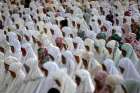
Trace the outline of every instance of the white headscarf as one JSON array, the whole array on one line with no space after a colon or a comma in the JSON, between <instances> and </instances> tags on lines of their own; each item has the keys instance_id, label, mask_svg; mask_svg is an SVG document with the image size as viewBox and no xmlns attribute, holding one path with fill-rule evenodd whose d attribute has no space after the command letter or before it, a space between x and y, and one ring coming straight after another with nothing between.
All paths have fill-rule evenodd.
<instances>
[{"instance_id":1,"label":"white headscarf","mask_svg":"<svg viewBox=\"0 0 140 93\"><path fill-rule=\"evenodd\" d=\"M42 93L46 92L47 93L50 88L57 88L58 86L57 87L56 83L52 78L53 73L59 70L59 68L57 64L54 62L50 61L48 62L43 64L43 68L47 70L48 72L48 76L43 78L36 92L37 93Z\"/></svg>"},{"instance_id":2,"label":"white headscarf","mask_svg":"<svg viewBox=\"0 0 140 93\"><path fill-rule=\"evenodd\" d=\"M60 29L57 25L52 25L51 30L52 28L54 30L54 34L53 37L55 41L57 37L63 37L62 33Z\"/></svg>"},{"instance_id":3,"label":"white headscarf","mask_svg":"<svg viewBox=\"0 0 140 93\"><path fill-rule=\"evenodd\" d=\"M39 67L38 68L38 63L36 59L32 58L31 58L27 60L26 65L29 66L30 70L28 74L26 79L35 79L39 77L43 77L43 75Z\"/></svg>"},{"instance_id":4,"label":"white headscarf","mask_svg":"<svg viewBox=\"0 0 140 93\"><path fill-rule=\"evenodd\" d=\"M9 70L13 72L15 72L16 76L16 77L13 81L12 83L7 89L6 93L17 93L18 89L20 88L23 83L23 81L25 78L25 74L22 70L23 65L20 63L13 63L9 66Z\"/></svg>"},{"instance_id":5,"label":"white headscarf","mask_svg":"<svg viewBox=\"0 0 140 93\"><path fill-rule=\"evenodd\" d=\"M54 57L54 61L58 63L61 61L61 53L58 47L57 47L52 44L48 45L48 52L50 55Z\"/></svg>"},{"instance_id":6,"label":"white headscarf","mask_svg":"<svg viewBox=\"0 0 140 93\"><path fill-rule=\"evenodd\" d=\"M43 74L38 66L38 63L36 59L32 58L28 59L28 61L26 63L27 66L29 66L30 70L26 77L25 83L23 84L21 88L18 92L19 93L34 93L37 89L37 88L39 85L43 77Z\"/></svg>"},{"instance_id":7,"label":"white headscarf","mask_svg":"<svg viewBox=\"0 0 140 93\"><path fill-rule=\"evenodd\" d=\"M84 41L79 37L75 37L74 39L73 37L73 42L78 44L78 47L76 48L80 49L84 49Z\"/></svg>"},{"instance_id":8,"label":"white headscarf","mask_svg":"<svg viewBox=\"0 0 140 93\"><path fill-rule=\"evenodd\" d=\"M52 73L58 70L59 70L59 69L58 65L54 62L49 61L49 62L43 64L43 68L47 70L48 72L48 76L52 75Z\"/></svg>"},{"instance_id":9,"label":"white headscarf","mask_svg":"<svg viewBox=\"0 0 140 93\"><path fill-rule=\"evenodd\" d=\"M92 50L93 52L94 43L95 42L91 39L87 38L86 40L85 38L84 45L89 47L91 52Z\"/></svg>"},{"instance_id":10,"label":"white headscarf","mask_svg":"<svg viewBox=\"0 0 140 93\"><path fill-rule=\"evenodd\" d=\"M13 63L17 63L18 62L17 58L12 56L7 56L9 57L5 58L4 63L8 65L12 64Z\"/></svg>"},{"instance_id":11,"label":"white headscarf","mask_svg":"<svg viewBox=\"0 0 140 93\"><path fill-rule=\"evenodd\" d=\"M62 30L65 34L65 37L70 37L70 34L74 35L73 34L72 29L70 27L66 27L66 26L62 28Z\"/></svg>"},{"instance_id":12,"label":"white headscarf","mask_svg":"<svg viewBox=\"0 0 140 93\"><path fill-rule=\"evenodd\" d=\"M73 42L72 38L66 37L64 38L64 42L67 46L67 50L71 50L70 51L74 49Z\"/></svg>"},{"instance_id":13,"label":"white headscarf","mask_svg":"<svg viewBox=\"0 0 140 93\"><path fill-rule=\"evenodd\" d=\"M23 61L21 62L26 63L27 60L31 58L37 59L37 57L34 52L30 43L26 43L22 45L22 48L25 48L26 52L26 56L24 58L23 56Z\"/></svg>"},{"instance_id":14,"label":"white headscarf","mask_svg":"<svg viewBox=\"0 0 140 93\"><path fill-rule=\"evenodd\" d=\"M12 57L13 56L16 57L20 62L21 58L21 55L22 57L21 50L21 46L19 41L17 40L16 40L12 42L11 41L10 46L13 46L15 50L15 52L13 54L12 52L10 53ZM10 51L9 50L9 52L10 52Z\"/></svg>"},{"instance_id":15,"label":"white headscarf","mask_svg":"<svg viewBox=\"0 0 140 93\"><path fill-rule=\"evenodd\" d=\"M34 24L31 20L30 22L26 22L25 25L26 26L28 27L28 30L34 30L35 29Z\"/></svg>"},{"instance_id":16,"label":"white headscarf","mask_svg":"<svg viewBox=\"0 0 140 93\"><path fill-rule=\"evenodd\" d=\"M0 92L5 93L6 93L7 88L10 86L11 86L13 79L13 78L8 70L7 73L5 69L5 74L4 78L5 78L3 82L1 87L0 88ZM4 63L10 66L11 64L16 63L18 62L16 58L11 56L10 56L6 58L5 57Z\"/></svg>"},{"instance_id":17,"label":"white headscarf","mask_svg":"<svg viewBox=\"0 0 140 93\"><path fill-rule=\"evenodd\" d=\"M130 80L128 79L135 80L139 80L140 78L140 76L135 67L129 58L122 58L119 62L119 67L123 68L124 70L123 74L122 74L125 80Z\"/></svg>"},{"instance_id":18,"label":"white headscarf","mask_svg":"<svg viewBox=\"0 0 140 93\"><path fill-rule=\"evenodd\" d=\"M74 81L69 77L63 69L56 71L53 75L53 79L56 80L58 80L61 84L60 90L61 88L60 92L61 91L60 93L76 93L76 85ZM62 76L63 76L63 77L62 78Z\"/></svg>"},{"instance_id":19,"label":"white headscarf","mask_svg":"<svg viewBox=\"0 0 140 93\"><path fill-rule=\"evenodd\" d=\"M7 34L9 38L9 42L11 43L15 41L16 40L18 40L17 34L13 32L10 32Z\"/></svg>"},{"instance_id":20,"label":"white headscarf","mask_svg":"<svg viewBox=\"0 0 140 93\"><path fill-rule=\"evenodd\" d=\"M95 54L94 55L97 60L101 63L105 60L105 57L106 59L109 55L109 53L105 46L106 42L104 39L96 39L94 43L95 46L98 47L99 51L99 54L98 52L94 50L95 52L94 51Z\"/></svg>"},{"instance_id":21,"label":"white headscarf","mask_svg":"<svg viewBox=\"0 0 140 93\"><path fill-rule=\"evenodd\" d=\"M119 73L116 67L115 66L114 62L112 62L114 61L110 59L106 59L105 62L104 60L102 64L104 64L106 68L108 73L114 75L119 74Z\"/></svg>"},{"instance_id":22,"label":"white headscarf","mask_svg":"<svg viewBox=\"0 0 140 93\"><path fill-rule=\"evenodd\" d=\"M121 52L119 48L117 47L119 47L119 43L117 41L113 40L112 40L108 42L106 46L107 48L111 48L112 49L112 53L110 54L110 58L113 59L113 60L117 66L119 61L119 60L121 56Z\"/></svg>"},{"instance_id":23,"label":"white headscarf","mask_svg":"<svg viewBox=\"0 0 140 93\"><path fill-rule=\"evenodd\" d=\"M94 85L93 85L91 77L88 71L83 69L81 69L77 71L76 74L78 76L82 79L81 80L80 84L77 88L77 93L93 93L95 89Z\"/></svg>"},{"instance_id":24,"label":"white headscarf","mask_svg":"<svg viewBox=\"0 0 140 93\"><path fill-rule=\"evenodd\" d=\"M126 51L127 55L126 53L126 57L130 58L133 63L134 61L135 66L139 61L139 59L138 59L136 54L133 48L129 43L126 43L122 45L121 48L122 49L125 51Z\"/></svg>"},{"instance_id":25,"label":"white headscarf","mask_svg":"<svg viewBox=\"0 0 140 93\"><path fill-rule=\"evenodd\" d=\"M66 66L68 74L72 77L75 70L75 59L71 51L65 51L62 55L65 57L66 61Z\"/></svg>"}]
</instances>

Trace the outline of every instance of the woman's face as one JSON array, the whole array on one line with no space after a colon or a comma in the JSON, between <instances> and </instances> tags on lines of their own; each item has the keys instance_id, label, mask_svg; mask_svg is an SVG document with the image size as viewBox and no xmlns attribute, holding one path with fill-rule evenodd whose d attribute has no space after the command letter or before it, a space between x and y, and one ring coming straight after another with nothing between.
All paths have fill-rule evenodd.
<instances>
[{"instance_id":1,"label":"woman's face","mask_svg":"<svg viewBox=\"0 0 140 93\"><path fill-rule=\"evenodd\" d=\"M112 48L107 48L110 55L112 52Z\"/></svg>"},{"instance_id":2,"label":"woman's face","mask_svg":"<svg viewBox=\"0 0 140 93\"><path fill-rule=\"evenodd\" d=\"M83 63L86 69L88 68L88 61L82 58Z\"/></svg>"},{"instance_id":3,"label":"woman's face","mask_svg":"<svg viewBox=\"0 0 140 93\"><path fill-rule=\"evenodd\" d=\"M0 52L4 53L4 48L2 47L0 47Z\"/></svg>"},{"instance_id":4,"label":"woman's face","mask_svg":"<svg viewBox=\"0 0 140 93\"><path fill-rule=\"evenodd\" d=\"M103 89L102 89L101 93L113 93L112 90L112 88L108 85L104 85Z\"/></svg>"},{"instance_id":5,"label":"woman's face","mask_svg":"<svg viewBox=\"0 0 140 93\"><path fill-rule=\"evenodd\" d=\"M17 77L16 76L16 73L12 71L9 70L10 73L13 78Z\"/></svg>"},{"instance_id":6,"label":"woman's face","mask_svg":"<svg viewBox=\"0 0 140 93\"><path fill-rule=\"evenodd\" d=\"M60 84L59 80L55 80L56 84L60 87L61 87L61 82Z\"/></svg>"},{"instance_id":7,"label":"woman's face","mask_svg":"<svg viewBox=\"0 0 140 93\"><path fill-rule=\"evenodd\" d=\"M66 64L66 59L62 54L62 63L65 64Z\"/></svg>"},{"instance_id":8,"label":"woman's face","mask_svg":"<svg viewBox=\"0 0 140 93\"><path fill-rule=\"evenodd\" d=\"M48 75L48 70L47 70L42 67L41 68L41 69L44 73L47 78Z\"/></svg>"},{"instance_id":9,"label":"woman's face","mask_svg":"<svg viewBox=\"0 0 140 93\"><path fill-rule=\"evenodd\" d=\"M14 46L10 46L11 48L12 53L15 53L15 49Z\"/></svg>"},{"instance_id":10,"label":"woman's face","mask_svg":"<svg viewBox=\"0 0 140 93\"><path fill-rule=\"evenodd\" d=\"M30 69L30 67L25 64L24 63L24 67L27 73L29 73Z\"/></svg>"},{"instance_id":11,"label":"woman's face","mask_svg":"<svg viewBox=\"0 0 140 93\"><path fill-rule=\"evenodd\" d=\"M78 65L80 62L80 57L78 56L74 56L77 63Z\"/></svg>"},{"instance_id":12,"label":"woman's face","mask_svg":"<svg viewBox=\"0 0 140 93\"><path fill-rule=\"evenodd\" d=\"M122 74L124 73L124 67L123 69L120 65L119 68L119 69Z\"/></svg>"},{"instance_id":13,"label":"woman's face","mask_svg":"<svg viewBox=\"0 0 140 93\"><path fill-rule=\"evenodd\" d=\"M27 53L25 48L21 48L22 55L25 57Z\"/></svg>"},{"instance_id":14,"label":"woman's face","mask_svg":"<svg viewBox=\"0 0 140 93\"><path fill-rule=\"evenodd\" d=\"M77 43L73 43L74 48L76 49L78 46L78 44Z\"/></svg>"},{"instance_id":15,"label":"woman's face","mask_svg":"<svg viewBox=\"0 0 140 93\"><path fill-rule=\"evenodd\" d=\"M99 46L98 48L95 44L94 46L95 50L99 53Z\"/></svg>"},{"instance_id":16,"label":"woman's face","mask_svg":"<svg viewBox=\"0 0 140 93\"><path fill-rule=\"evenodd\" d=\"M76 76L75 79L75 81L78 87L80 85L81 79L79 76Z\"/></svg>"},{"instance_id":17,"label":"woman's face","mask_svg":"<svg viewBox=\"0 0 140 93\"><path fill-rule=\"evenodd\" d=\"M123 57L126 57L127 52L126 51L122 49L122 53Z\"/></svg>"},{"instance_id":18,"label":"woman's face","mask_svg":"<svg viewBox=\"0 0 140 93\"><path fill-rule=\"evenodd\" d=\"M86 50L89 51L90 51L90 50L89 46L85 46Z\"/></svg>"},{"instance_id":19,"label":"woman's face","mask_svg":"<svg viewBox=\"0 0 140 93\"><path fill-rule=\"evenodd\" d=\"M9 65L4 63L5 68L8 72L9 66Z\"/></svg>"},{"instance_id":20,"label":"woman's face","mask_svg":"<svg viewBox=\"0 0 140 93\"><path fill-rule=\"evenodd\" d=\"M105 65L103 64L102 63L102 67L105 72L107 72L107 69Z\"/></svg>"}]
</instances>

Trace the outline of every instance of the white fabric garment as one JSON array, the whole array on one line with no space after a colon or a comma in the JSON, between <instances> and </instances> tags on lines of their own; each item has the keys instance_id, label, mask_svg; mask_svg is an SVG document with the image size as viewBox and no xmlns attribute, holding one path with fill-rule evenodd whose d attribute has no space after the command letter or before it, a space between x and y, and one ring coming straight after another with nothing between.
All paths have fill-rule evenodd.
<instances>
[{"instance_id":1,"label":"white fabric garment","mask_svg":"<svg viewBox=\"0 0 140 93\"><path fill-rule=\"evenodd\" d=\"M118 42L114 40L112 40L108 42L106 46L108 47L106 48L111 48L112 49L112 53L111 53L109 58L110 58L114 61L116 66L117 66L121 56L121 52L119 48L118 49L119 45Z\"/></svg>"},{"instance_id":2,"label":"white fabric garment","mask_svg":"<svg viewBox=\"0 0 140 93\"><path fill-rule=\"evenodd\" d=\"M93 57L92 57L89 62L88 71L90 72L91 76L95 76L95 75L98 71L102 70L102 65Z\"/></svg>"},{"instance_id":3,"label":"white fabric garment","mask_svg":"<svg viewBox=\"0 0 140 93\"><path fill-rule=\"evenodd\" d=\"M22 70L22 66L24 66L20 63L13 63L9 66L9 70L15 73L16 75L16 76L13 80L11 85L9 86L8 87L6 93L18 93L18 89L22 86L23 82L23 81L25 78L25 74Z\"/></svg>"},{"instance_id":4,"label":"white fabric garment","mask_svg":"<svg viewBox=\"0 0 140 93\"><path fill-rule=\"evenodd\" d=\"M65 37L70 37L70 35L73 35L72 29L70 27L66 27L66 26L62 28L62 30L65 34Z\"/></svg>"},{"instance_id":5,"label":"white fabric garment","mask_svg":"<svg viewBox=\"0 0 140 93\"><path fill-rule=\"evenodd\" d=\"M83 69L81 69L77 71L76 74L77 76L81 78L81 81L79 86L77 86L77 92L75 93L93 93L95 89L94 85L93 85L91 77L88 71Z\"/></svg>"},{"instance_id":6,"label":"white fabric garment","mask_svg":"<svg viewBox=\"0 0 140 93\"><path fill-rule=\"evenodd\" d=\"M37 58L34 52L30 43L26 43L22 45L22 49L23 47L26 51L26 56L25 57L23 56L21 61L23 62L21 63L26 63L28 59L32 58L37 59Z\"/></svg>"},{"instance_id":7,"label":"white fabric garment","mask_svg":"<svg viewBox=\"0 0 140 93\"><path fill-rule=\"evenodd\" d=\"M36 92L34 93L47 93L49 89L54 88L58 88L59 89L56 83L52 78L53 73L59 70L59 69L58 65L54 62L49 61L49 62L43 64L43 68L47 70L48 72L48 76L43 78L41 81L41 82Z\"/></svg>"},{"instance_id":8,"label":"white fabric garment","mask_svg":"<svg viewBox=\"0 0 140 93\"><path fill-rule=\"evenodd\" d=\"M9 38L9 42L11 43L15 41L16 40L18 40L17 34L13 32L10 32L7 34Z\"/></svg>"},{"instance_id":9,"label":"white fabric garment","mask_svg":"<svg viewBox=\"0 0 140 93\"><path fill-rule=\"evenodd\" d=\"M119 67L123 68L124 70L124 72L122 74L125 80L139 80L140 78L140 76L132 62L129 58L122 58L119 62Z\"/></svg>"},{"instance_id":10,"label":"white fabric garment","mask_svg":"<svg viewBox=\"0 0 140 93\"><path fill-rule=\"evenodd\" d=\"M78 44L77 50L78 49L84 49L84 44L83 40L79 37L75 37L74 39L73 37L73 42Z\"/></svg>"},{"instance_id":11,"label":"white fabric garment","mask_svg":"<svg viewBox=\"0 0 140 93\"><path fill-rule=\"evenodd\" d=\"M13 81L13 77L11 75L9 71L5 71L4 80L2 83L1 87L0 88L0 93L6 93L7 88L10 87ZM5 57L4 63L8 65L10 65L14 63L17 63L18 62L16 58L11 56L10 56L6 58Z\"/></svg>"},{"instance_id":12,"label":"white fabric garment","mask_svg":"<svg viewBox=\"0 0 140 93\"><path fill-rule=\"evenodd\" d=\"M4 31L2 30L0 30L0 36L1 34L0 41L0 47L4 41L5 43L6 41L6 36L4 35Z\"/></svg>"},{"instance_id":13,"label":"white fabric garment","mask_svg":"<svg viewBox=\"0 0 140 93\"><path fill-rule=\"evenodd\" d=\"M73 52L66 50L68 51L66 51L62 54L65 58L66 60L66 64L64 64L63 63L62 68L63 66L66 67L68 75L72 77L75 71L76 67L75 68L76 63L75 65L75 59L72 53Z\"/></svg>"},{"instance_id":14,"label":"white fabric garment","mask_svg":"<svg viewBox=\"0 0 140 93\"><path fill-rule=\"evenodd\" d=\"M48 52L50 55L54 57L54 61L58 63L61 61L61 54L60 49L52 44L50 44L46 47L48 48Z\"/></svg>"},{"instance_id":15,"label":"white fabric garment","mask_svg":"<svg viewBox=\"0 0 140 93\"><path fill-rule=\"evenodd\" d=\"M68 50L72 51L74 49L73 42L72 38L66 37L64 39L64 45L65 43L67 47L67 51Z\"/></svg>"},{"instance_id":16,"label":"white fabric garment","mask_svg":"<svg viewBox=\"0 0 140 93\"><path fill-rule=\"evenodd\" d=\"M29 66L30 70L26 77L26 80L25 80L23 85L21 87L17 93L35 93L35 92L37 89L40 83L42 78L43 78L43 74L38 66L38 63L36 59L32 58L28 59L28 61L26 63L27 66Z\"/></svg>"},{"instance_id":17,"label":"white fabric garment","mask_svg":"<svg viewBox=\"0 0 140 93\"><path fill-rule=\"evenodd\" d=\"M15 51L14 53L10 51L8 52L10 52L9 55L10 55L17 58L19 62L21 59L22 55L21 50L21 46L19 41L18 40L14 40L16 41L10 42L10 46L13 46Z\"/></svg>"},{"instance_id":18,"label":"white fabric garment","mask_svg":"<svg viewBox=\"0 0 140 93\"><path fill-rule=\"evenodd\" d=\"M107 34L108 32L107 37L111 36L112 32L112 23L111 22L106 20L104 23L104 25L107 29Z\"/></svg>"},{"instance_id":19,"label":"white fabric garment","mask_svg":"<svg viewBox=\"0 0 140 93\"><path fill-rule=\"evenodd\" d=\"M28 27L28 30L34 30L35 29L34 24L32 21L31 22L27 22L26 21L25 26Z\"/></svg>"},{"instance_id":20,"label":"white fabric garment","mask_svg":"<svg viewBox=\"0 0 140 93\"><path fill-rule=\"evenodd\" d=\"M105 59L107 60L104 60L102 64L104 64L105 68L106 66L107 72L108 73L112 75L116 75L120 73L119 72L115 66L115 62L114 64L113 60L109 59Z\"/></svg>"},{"instance_id":21,"label":"white fabric garment","mask_svg":"<svg viewBox=\"0 0 140 93\"><path fill-rule=\"evenodd\" d=\"M55 41L57 37L63 37L62 33L60 29L57 25L54 25L50 28L54 30L53 40L54 39Z\"/></svg>"},{"instance_id":22,"label":"white fabric garment","mask_svg":"<svg viewBox=\"0 0 140 93\"><path fill-rule=\"evenodd\" d=\"M53 75L53 79L56 80L58 80L59 81L61 85L60 89L60 93L76 93L76 85L74 81L67 75L65 70L63 69L56 71ZM62 76L63 76L63 77L62 78Z\"/></svg>"},{"instance_id":23,"label":"white fabric garment","mask_svg":"<svg viewBox=\"0 0 140 93\"><path fill-rule=\"evenodd\" d=\"M106 59L109 55L109 53L105 46L106 42L104 39L96 39L94 42L94 46L96 46L98 48L99 52L97 52L94 48L93 52L94 50L94 56L97 61L101 63L105 60L105 57Z\"/></svg>"},{"instance_id":24,"label":"white fabric garment","mask_svg":"<svg viewBox=\"0 0 140 93\"><path fill-rule=\"evenodd\" d=\"M138 65L136 64L140 61L139 60L132 46L133 45L128 44L130 43L126 43L122 45L121 48L122 50L126 51L126 58L127 56L130 60L131 58L131 61L135 64L133 65Z\"/></svg>"},{"instance_id":25,"label":"white fabric garment","mask_svg":"<svg viewBox=\"0 0 140 93\"><path fill-rule=\"evenodd\" d=\"M94 41L92 39L88 38L86 38L84 42L84 45L89 47L89 51L93 51L94 45Z\"/></svg>"},{"instance_id":26,"label":"white fabric garment","mask_svg":"<svg viewBox=\"0 0 140 93\"><path fill-rule=\"evenodd\" d=\"M92 31L93 31L97 34L101 32L100 27L97 22L97 18L93 17L90 21L90 25L92 29Z\"/></svg>"}]
</instances>

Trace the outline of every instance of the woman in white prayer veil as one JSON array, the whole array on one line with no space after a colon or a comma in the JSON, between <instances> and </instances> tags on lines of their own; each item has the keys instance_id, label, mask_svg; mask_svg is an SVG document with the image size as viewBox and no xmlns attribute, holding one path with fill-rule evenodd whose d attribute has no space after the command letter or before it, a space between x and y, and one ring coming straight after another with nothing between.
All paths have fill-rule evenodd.
<instances>
[{"instance_id":1,"label":"woman in white prayer veil","mask_svg":"<svg viewBox=\"0 0 140 93\"><path fill-rule=\"evenodd\" d=\"M17 40L14 41L10 43L11 51L8 52L10 52L9 55L10 55L17 58L19 62L20 61L21 61L22 54L21 51L21 46L19 41Z\"/></svg>"},{"instance_id":2,"label":"woman in white prayer veil","mask_svg":"<svg viewBox=\"0 0 140 93\"><path fill-rule=\"evenodd\" d=\"M99 24L97 22L97 18L92 18L90 21L90 25L93 32L94 30L94 32L96 35L101 32Z\"/></svg>"},{"instance_id":3,"label":"woman in white prayer veil","mask_svg":"<svg viewBox=\"0 0 140 93\"><path fill-rule=\"evenodd\" d=\"M74 71L76 70L75 63L75 59L72 53L73 52L66 50L68 51L65 51L62 55L62 64L61 62L62 65L60 67L62 66L63 69L63 67L67 69L67 72L69 76L73 77Z\"/></svg>"},{"instance_id":4,"label":"woman in white prayer veil","mask_svg":"<svg viewBox=\"0 0 140 93\"><path fill-rule=\"evenodd\" d=\"M94 93L95 89L94 85L93 85L91 77L88 71L83 69L81 69L77 71L76 74L75 80L77 84L77 89L76 93Z\"/></svg>"},{"instance_id":5,"label":"woman in white prayer veil","mask_svg":"<svg viewBox=\"0 0 140 93\"><path fill-rule=\"evenodd\" d=\"M118 66L119 61L122 53L118 47L119 47L119 45L117 41L113 40L112 40L108 42L106 46L109 52L109 58L110 58L114 61L116 66Z\"/></svg>"},{"instance_id":6,"label":"woman in white prayer veil","mask_svg":"<svg viewBox=\"0 0 140 93\"><path fill-rule=\"evenodd\" d=\"M30 15L29 14L25 14L24 16L23 14L23 18L25 22L33 21L32 20L32 19Z\"/></svg>"},{"instance_id":7,"label":"woman in white prayer veil","mask_svg":"<svg viewBox=\"0 0 140 93\"><path fill-rule=\"evenodd\" d=\"M132 45L128 43L125 43L121 46L122 54L124 57L128 57L130 60L131 58L131 60L136 67L137 65L139 61L139 60L136 54L134 49L133 49Z\"/></svg>"},{"instance_id":8,"label":"woman in white prayer veil","mask_svg":"<svg viewBox=\"0 0 140 93\"><path fill-rule=\"evenodd\" d=\"M53 34L52 34L54 39L53 40L55 41L57 37L63 37L62 33L60 29L57 25L53 25L51 28L51 32L55 33ZM52 30L53 30L53 31L52 32Z\"/></svg>"},{"instance_id":9,"label":"woman in white prayer veil","mask_svg":"<svg viewBox=\"0 0 140 93\"><path fill-rule=\"evenodd\" d=\"M51 43L49 45L48 43L48 47L47 45L49 55L53 57L52 60L53 61L55 61L58 65L60 61L61 63L61 53L59 48L55 46Z\"/></svg>"},{"instance_id":10,"label":"woman in white prayer veil","mask_svg":"<svg viewBox=\"0 0 140 93\"><path fill-rule=\"evenodd\" d=\"M113 60L109 59L105 59L107 60L104 60L102 64L103 68L103 70L105 70L108 74L115 75L119 75L120 74L116 67L115 66L115 62L114 64Z\"/></svg>"},{"instance_id":11,"label":"woman in white prayer veil","mask_svg":"<svg viewBox=\"0 0 140 93\"><path fill-rule=\"evenodd\" d=\"M10 56L6 58L5 57L4 64L5 68L4 72L5 76L4 74L4 79L2 83L1 84L0 89L0 93L6 93L7 87L8 89L9 85L10 87L14 78L11 76L9 70L8 72L9 66L13 63L17 63L18 61L15 57Z\"/></svg>"},{"instance_id":12,"label":"woman in white prayer veil","mask_svg":"<svg viewBox=\"0 0 140 93\"><path fill-rule=\"evenodd\" d=\"M77 49L84 49L84 42L80 37L76 37L74 38L73 39L73 43L76 43L77 45Z\"/></svg>"},{"instance_id":13,"label":"woman in white prayer veil","mask_svg":"<svg viewBox=\"0 0 140 93\"><path fill-rule=\"evenodd\" d=\"M43 77L43 74L38 66L38 63L36 59L32 58L31 58L27 60L26 65L28 68L29 66L29 71L27 75L26 74L26 78L23 85L21 87L17 93L35 93L35 92L37 89Z\"/></svg>"},{"instance_id":14,"label":"woman in white prayer veil","mask_svg":"<svg viewBox=\"0 0 140 93\"><path fill-rule=\"evenodd\" d=\"M48 24L46 24L43 26L44 32L43 33L48 36L48 38L51 42L52 40L52 34L50 30L50 28Z\"/></svg>"},{"instance_id":15,"label":"woman in white prayer veil","mask_svg":"<svg viewBox=\"0 0 140 93\"><path fill-rule=\"evenodd\" d=\"M9 43L14 42L16 40L18 40L17 34L13 32L8 32L10 33L7 33L8 38L9 36Z\"/></svg>"},{"instance_id":16,"label":"woman in white prayer veil","mask_svg":"<svg viewBox=\"0 0 140 93\"><path fill-rule=\"evenodd\" d=\"M55 72L54 72L52 76L53 76L53 80L55 80L55 81L58 85L61 92L59 93L76 93L76 85L74 81L68 76L65 70L66 69L63 69L59 70Z\"/></svg>"},{"instance_id":17,"label":"woman in white prayer veil","mask_svg":"<svg viewBox=\"0 0 140 93\"><path fill-rule=\"evenodd\" d=\"M94 56L96 60L100 63L104 62L102 61L105 60L105 57L106 59L109 55L109 53L105 46L106 42L104 39L96 39L94 42L94 51L93 49L94 53Z\"/></svg>"},{"instance_id":18,"label":"woman in white prayer veil","mask_svg":"<svg viewBox=\"0 0 140 93\"><path fill-rule=\"evenodd\" d=\"M27 22L26 21L25 25L28 29L29 30L35 30L35 24L31 21Z\"/></svg>"},{"instance_id":19,"label":"woman in white prayer veil","mask_svg":"<svg viewBox=\"0 0 140 93\"><path fill-rule=\"evenodd\" d=\"M22 70L23 65L20 63L13 63L9 66L9 70L10 72L12 77L14 77L14 78L11 85L8 87L6 93L18 93L18 89L20 88L23 83L23 81L25 78L25 74Z\"/></svg>"},{"instance_id":20,"label":"woman in white prayer veil","mask_svg":"<svg viewBox=\"0 0 140 93\"><path fill-rule=\"evenodd\" d=\"M125 80L140 80L140 76L134 65L130 59L128 58L122 58L119 62L119 66L118 64L119 69Z\"/></svg>"},{"instance_id":21,"label":"woman in white prayer veil","mask_svg":"<svg viewBox=\"0 0 140 93\"><path fill-rule=\"evenodd\" d=\"M37 59L37 57L34 52L30 43L25 43L21 46L22 56L21 62L23 63L26 63L28 59L32 58Z\"/></svg>"},{"instance_id":22,"label":"woman in white prayer veil","mask_svg":"<svg viewBox=\"0 0 140 93\"><path fill-rule=\"evenodd\" d=\"M53 73L59 70L59 68L57 64L54 62L50 61L48 62L43 64L42 68L44 72L45 76L42 80L36 92L34 93L48 93L49 89L52 88L58 88L58 86L55 81L54 81L52 77Z\"/></svg>"},{"instance_id":23,"label":"woman in white prayer veil","mask_svg":"<svg viewBox=\"0 0 140 93\"><path fill-rule=\"evenodd\" d=\"M64 42L66 49L72 51L74 49L73 42L72 38L66 37L64 38Z\"/></svg>"},{"instance_id":24,"label":"woman in white prayer veil","mask_svg":"<svg viewBox=\"0 0 140 93\"><path fill-rule=\"evenodd\" d=\"M64 32L64 37L69 37L74 36L71 28L70 27L66 27L66 26L62 28L63 34Z\"/></svg>"},{"instance_id":25,"label":"woman in white prayer veil","mask_svg":"<svg viewBox=\"0 0 140 93\"><path fill-rule=\"evenodd\" d=\"M11 48L11 51L10 50L9 51L7 51L6 56L9 55L16 57L19 61L21 60L21 45L20 45L20 42L19 42L17 34L13 32L9 32L7 35L8 35L8 41L9 41L9 44ZM8 50L8 49L7 50Z\"/></svg>"}]
</instances>

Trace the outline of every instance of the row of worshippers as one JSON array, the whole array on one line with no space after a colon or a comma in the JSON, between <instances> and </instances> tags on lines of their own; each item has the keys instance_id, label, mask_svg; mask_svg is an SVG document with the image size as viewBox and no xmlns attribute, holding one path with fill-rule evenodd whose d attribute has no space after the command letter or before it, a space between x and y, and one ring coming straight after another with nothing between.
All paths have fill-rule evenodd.
<instances>
[{"instance_id":1,"label":"row of worshippers","mask_svg":"<svg viewBox=\"0 0 140 93\"><path fill-rule=\"evenodd\" d=\"M139 19L140 17L138 8L135 2L128 2L122 3L118 0L112 3L111 3L106 0L101 1L87 2L83 5L80 3L73 0L74 2L69 1L64 3L63 4L56 0L53 0L52 4L44 2L37 0L32 0L30 4L29 8L24 8L24 5L20 4L6 3L1 2L0 7L0 36L0 71L1 77L0 82L1 84L0 89L0 93L140 93L140 64L139 59L140 55L139 28Z\"/></svg>"}]
</instances>

